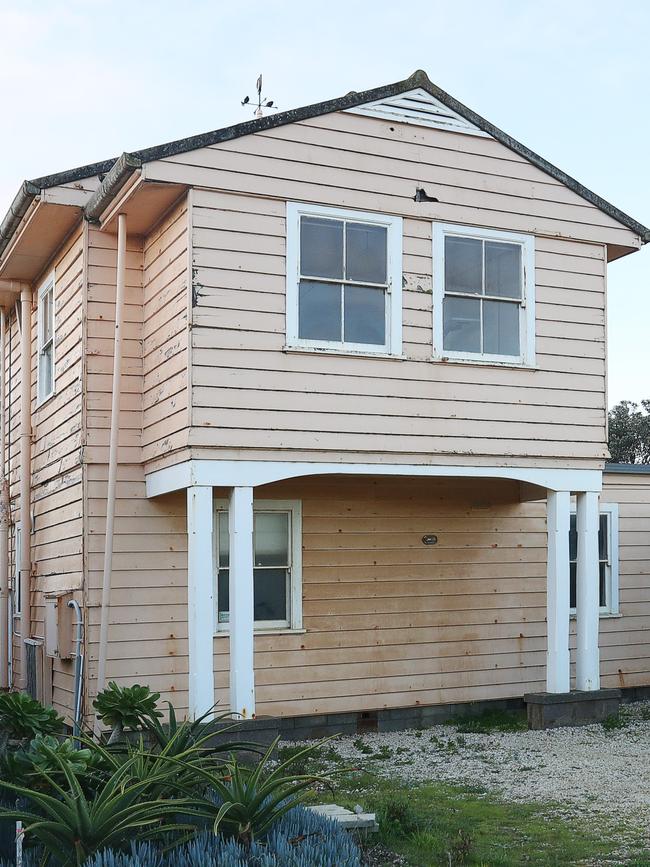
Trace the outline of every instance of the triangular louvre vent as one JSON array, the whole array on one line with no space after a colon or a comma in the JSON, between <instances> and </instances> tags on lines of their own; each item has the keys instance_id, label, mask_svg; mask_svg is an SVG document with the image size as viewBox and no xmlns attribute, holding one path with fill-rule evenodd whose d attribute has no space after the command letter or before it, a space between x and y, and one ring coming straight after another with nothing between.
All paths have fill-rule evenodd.
<instances>
[{"instance_id":1,"label":"triangular louvre vent","mask_svg":"<svg viewBox=\"0 0 650 867\"><path fill-rule=\"evenodd\" d=\"M405 123L431 127L478 136L490 136L484 132L421 88L418 88L398 95L345 110L349 112L387 119Z\"/></svg>"}]
</instances>

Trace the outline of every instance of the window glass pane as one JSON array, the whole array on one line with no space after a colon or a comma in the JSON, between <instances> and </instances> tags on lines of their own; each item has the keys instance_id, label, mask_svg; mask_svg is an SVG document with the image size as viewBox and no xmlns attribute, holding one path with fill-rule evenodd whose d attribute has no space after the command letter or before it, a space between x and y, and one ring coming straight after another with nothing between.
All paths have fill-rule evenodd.
<instances>
[{"instance_id":1,"label":"window glass pane","mask_svg":"<svg viewBox=\"0 0 650 867\"><path fill-rule=\"evenodd\" d=\"M356 223L346 223L346 279L360 282L385 283L387 271L387 227Z\"/></svg>"},{"instance_id":2,"label":"window glass pane","mask_svg":"<svg viewBox=\"0 0 650 867\"><path fill-rule=\"evenodd\" d=\"M254 569L254 620L259 621L287 621L287 569Z\"/></svg>"},{"instance_id":3,"label":"window glass pane","mask_svg":"<svg viewBox=\"0 0 650 867\"><path fill-rule=\"evenodd\" d=\"M571 561L577 561L577 530L576 515L571 513L570 518L569 547L569 557Z\"/></svg>"},{"instance_id":4,"label":"window glass pane","mask_svg":"<svg viewBox=\"0 0 650 867\"><path fill-rule=\"evenodd\" d=\"M490 354L516 356L520 355L519 340L519 334L520 306L515 303L484 300L483 305L483 353Z\"/></svg>"},{"instance_id":5,"label":"window glass pane","mask_svg":"<svg viewBox=\"0 0 650 867\"><path fill-rule=\"evenodd\" d=\"M254 566L289 566L289 515L285 512L256 512L254 516Z\"/></svg>"},{"instance_id":6,"label":"window glass pane","mask_svg":"<svg viewBox=\"0 0 650 867\"><path fill-rule=\"evenodd\" d=\"M47 396L53 391L53 375L52 352L53 348L51 344L46 350L42 351L39 357L39 389L41 398Z\"/></svg>"},{"instance_id":7,"label":"window glass pane","mask_svg":"<svg viewBox=\"0 0 650 867\"><path fill-rule=\"evenodd\" d=\"M222 568L228 568L229 564L229 532L228 513L221 510L218 514L218 566Z\"/></svg>"},{"instance_id":8,"label":"window glass pane","mask_svg":"<svg viewBox=\"0 0 650 867\"><path fill-rule=\"evenodd\" d=\"M514 244L485 241L485 294L511 298L521 298L521 246Z\"/></svg>"},{"instance_id":9,"label":"window glass pane","mask_svg":"<svg viewBox=\"0 0 650 867\"><path fill-rule=\"evenodd\" d=\"M218 570L217 585L218 623L229 623L229 571L225 569Z\"/></svg>"},{"instance_id":10,"label":"window glass pane","mask_svg":"<svg viewBox=\"0 0 650 867\"><path fill-rule=\"evenodd\" d=\"M299 287L299 338L332 341L341 341L341 285L302 281Z\"/></svg>"},{"instance_id":11,"label":"window glass pane","mask_svg":"<svg viewBox=\"0 0 650 867\"><path fill-rule=\"evenodd\" d=\"M570 608L575 609L576 607L576 563L571 561L570 566Z\"/></svg>"},{"instance_id":12,"label":"window glass pane","mask_svg":"<svg viewBox=\"0 0 650 867\"><path fill-rule=\"evenodd\" d=\"M607 567L605 563L599 563L599 604L601 608L607 607L608 603L607 596Z\"/></svg>"},{"instance_id":13,"label":"window glass pane","mask_svg":"<svg viewBox=\"0 0 650 867\"><path fill-rule=\"evenodd\" d=\"M344 307L345 341L349 343L357 343L384 346L386 341L385 328L385 290L372 288L346 285L344 289Z\"/></svg>"},{"instance_id":14,"label":"window glass pane","mask_svg":"<svg viewBox=\"0 0 650 867\"><path fill-rule=\"evenodd\" d=\"M480 353L481 349L480 320L480 300L449 296L444 298L443 307L443 349L450 351L462 351Z\"/></svg>"},{"instance_id":15,"label":"window glass pane","mask_svg":"<svg viewBox=\"0 0 650 867\"><path fill-rule=\"evenodd\" d=\"M52 291L50 290L41 298L42 326L42 343L45 344L52 339L53 329L53 300Z\"/></svg>"},{"instance_id":16,"label":"window glass pane","mask_svg":"<svg viewBox=\"0 0 650 867\"><path fill-rule=\"evenodd\" d=\"M343 222L315 217L301 217L300 253L300 275L328 278L341 279L343 275Z\"/></svg>"},{"instance_id":17,"label":"window glass pane","mask_svg":"<svg viewBox=\"0 0 650 867\"><path fill-rule=\"evenodd\" d=\"M482 241L471 238L448 236L445 240L445 292L457 292L477 294L482 294Z\"/></svg>"},{"instance_id":18,"label":"window glass pane","mask_svg":"<svg viewBox=\"0 0 650 867\"><path fill-rule=\"evenodd\" d=\"M601 514L599 524L599 560L609 560L608 544L609 540L608 527L608 514Z\"/></svg>"}]
</instances>

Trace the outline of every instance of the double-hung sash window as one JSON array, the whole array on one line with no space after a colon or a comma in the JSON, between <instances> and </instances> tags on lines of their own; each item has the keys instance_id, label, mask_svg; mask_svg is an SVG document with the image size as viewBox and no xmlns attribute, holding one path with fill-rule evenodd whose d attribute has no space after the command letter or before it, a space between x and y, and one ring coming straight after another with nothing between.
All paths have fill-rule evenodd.
<instances>
[{"instance_id":1,"label":"double-hung sash window","mask_svg":"<svg viewBox=\"0 0 650 867\"><path fill-rule=\"evenodd\" d=\"M599 605L601 614L617 614L619 609L618 574L618 508L617 504L602 503L600 507L598 540L599 558L598 574L597 578L599 586ZM576 613L577 559L577 521L575 511L572 511L570 518L569 553L570 567L570 607L572 615Z\"/></svg>"},{"instance_id":2,"label":"double-hung sash window","mask_svg":"<svg viewBox=\"0 0 650 867\"><path fill-rule=\"evenodd\" d=\"M534 236L462 226L434 224L434 357L449 359L530 365L534 364L535 315L534 310Z\"/></svg>"},{"instance_id":3,"label":"double-hung sash window","mask_svg":"<svg viewBox=\"0 0 650 867\"><path fill-rule=\"evenodd\" d=\"M253 541L254 552L254 623L256 629L302 628L301 603L301 504L296 501L255 501ZM230 607L229 598L229 538L228 507L226 502L219 502L216 507L215 544L217 631L228 629Z\"/></svg>"},{"instance_id":4,"label":"double-hung sash window","mask_svg":"<svg viewBox=\"0 0 650 867\"><path fill-rule=\"evenodd\" d=\"M55 360L54 355L54 297L55 289L54 274L52 272L40 287L38 293L37 322L37 340L38 362L37 369L38 403L43 402L54 393Z\"/></svg>"},{"instance_id":5,"label":"double-hung sash window","mask_svg":"<svg viewBox=\"0 0 650 867\"><path fill-rule=\"evenodd\" d=\"M287 346L346 352L401 354L402 218L328 208L287 203Z\"/></svg>"}]
</instances>

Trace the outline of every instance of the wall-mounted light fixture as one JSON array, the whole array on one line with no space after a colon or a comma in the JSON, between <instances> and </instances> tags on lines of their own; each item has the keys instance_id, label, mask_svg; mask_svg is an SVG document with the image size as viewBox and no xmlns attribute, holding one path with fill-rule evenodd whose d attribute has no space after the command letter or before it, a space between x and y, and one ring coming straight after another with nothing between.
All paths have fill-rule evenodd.
<instances>
[{"instance_id":1,"label":"wall-mounted light fixture","mask_svg":"<svg viewBox=\"0 0 650 867\"><path fill-rule=\"evenodd\" d=\"M427 534L422 537L422 543L427 546L435 545L438 541L438 537L433 534Z\"/></svg>"}]
</instances>

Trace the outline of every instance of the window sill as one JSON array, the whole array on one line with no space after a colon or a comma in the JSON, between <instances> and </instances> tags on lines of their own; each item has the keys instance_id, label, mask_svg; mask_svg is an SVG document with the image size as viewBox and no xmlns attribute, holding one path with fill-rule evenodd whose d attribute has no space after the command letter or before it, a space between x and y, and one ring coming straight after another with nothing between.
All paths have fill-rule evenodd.
<instances>
[{"instance_id":1,"label":"window sill","mask_svg":"<svg viewBox=\"0 0 650 867\"><path fill-rule=\"evenodd\" d=\"M501 368L510 368L534 371L540 370L536 364L530 364L520 361L502 361L490 359L470 358L461 358L446 356L432 356L431 359L434 363L453 364L457 364L473 366Z\"/></svg>"},{"instance_id":2,"label":"window sill","mask_svg":"<svg viewBox=\"0 0 650 867\"><path fill-rule=\"evenodd\" d=\"M286 353L332 355L348 357L375 358L389 359L401 361L405 359L405 355L399 355L385 352L359 351L343 349L297 346L284 345L283 350Z\"/></svg>"},{"instance_id":3,"label":"window sill","mask_svg":"<svg viewBox=\"0 0 650 867\"><path fill-rule=\"evenodd\" d=\"M622 613L618 612L599 612L599 619L619 619L623 617ZM577 620L577 614L573 611L570 615L570 620L575 621Z\"/></svg>"},{"instance_id":4,"label":"window sill","mask_svg":"<svg viewBox=\"0 0 650 867\"><path fill-rule=\"evenodd\" d=\"M276 629L254 629L254 636L281 635L304 634L308 631L304 628L300 628L280 627ZM214 634L214 638L219 638L228 637L230 634L229 630L220 630Z\"/></svg>"},{"instance_id":5,"label":"window sill","mask_svg":"<svg viewBox=\"0 0 650 867\"><path fill-rule=\"evenodd\" d=\"M54 398L55 398L57 393L55 389L54 391L44 397L40 399L37 398L35 409L37 410L44 406Z\"/></svg>"}]
</instances>

